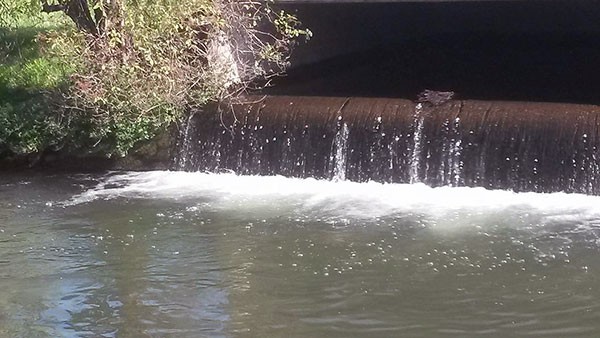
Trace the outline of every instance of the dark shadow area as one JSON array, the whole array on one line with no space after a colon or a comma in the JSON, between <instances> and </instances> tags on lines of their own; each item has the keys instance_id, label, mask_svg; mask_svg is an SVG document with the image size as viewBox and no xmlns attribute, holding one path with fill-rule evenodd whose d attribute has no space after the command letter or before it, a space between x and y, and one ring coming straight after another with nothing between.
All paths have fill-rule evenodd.
<instances>
[{"instance_id":1,"label":"dark shadow area","mask_svg":"<svg viewBox=\"0 0 600 338\"><path fill-rule=\"evenodd\" d=\"M338 96L398 97L416 99L418 93L426 89L455 92L459 99L514 100L600 104L600 2L583 1L486 2L410 4L376 4L296 5L285 9L295 12L315 34L314 39L299 48L287 76L276 80L272 88L266 89L269 94Z\"/></svg>"}]
</instances>

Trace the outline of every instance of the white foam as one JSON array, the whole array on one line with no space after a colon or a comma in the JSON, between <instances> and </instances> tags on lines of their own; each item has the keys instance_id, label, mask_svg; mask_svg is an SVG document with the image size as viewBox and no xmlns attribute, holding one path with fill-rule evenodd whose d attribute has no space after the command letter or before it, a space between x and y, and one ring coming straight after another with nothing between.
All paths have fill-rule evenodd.
<instances>
[{"instance_id":1,"label":"white foam","mask_svg":"<svg viewBox=\"0 0 600 338\"><path fill-rule=\"evenodd\" d=\"M579 218L600 217L600 197L576 194L556 193L547 194L533 193L519 193L481 188L449 187L432 188L422 184L385 184L373 182L363 183L309 179L288 178L280 176L240 176L232 173L218 174L159 171L146 172L132 172L110 175L94 188L72 198L67 204L71 205L89 202L98 199L129 198L203 201L218 209L240 208L274 210L291 208L309 213L317 213L355 218L379 218L401 213L418 213L439 218L462 214L493 214L502 217L503 213L526 215L534 214L558 219L562 217Z\"/></svg>"}]
</instances>

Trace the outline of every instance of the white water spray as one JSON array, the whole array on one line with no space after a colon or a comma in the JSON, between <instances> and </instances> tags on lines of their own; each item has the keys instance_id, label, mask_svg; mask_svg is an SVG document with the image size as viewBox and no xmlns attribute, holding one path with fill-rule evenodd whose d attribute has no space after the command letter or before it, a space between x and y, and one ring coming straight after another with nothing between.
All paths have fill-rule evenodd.
<instances>
[{"instance_id":1,"label":"white water spray","mask_svg":"<svg viewBox=\"0 0 600 338\"><path fill-rule=\"evenodd\" d=\"M436 222L449 218L455 219L459 213L465 217L505 217L510 214L540 217L549 222L572 219L584 221L600 217L600 197L574 194L556 193L551 194L521 193L480 188L454 187L431 188L423 184L385 184L374 182L360 183L345 181L338 182L310 179L288 178L280 176L239 176L232 173L224 174L155 171L112 174L100 181L97 186L74 197L63 205L71 206L100 199L107 200L119 198L148 199L164 199L186 203L192 202L207 208L237 212L254 210L281 216L282 210L294 210L300 214L334 218L371 219L383 217L393 217L407 213L432 216Z\"/></svg>"}]
</instances>

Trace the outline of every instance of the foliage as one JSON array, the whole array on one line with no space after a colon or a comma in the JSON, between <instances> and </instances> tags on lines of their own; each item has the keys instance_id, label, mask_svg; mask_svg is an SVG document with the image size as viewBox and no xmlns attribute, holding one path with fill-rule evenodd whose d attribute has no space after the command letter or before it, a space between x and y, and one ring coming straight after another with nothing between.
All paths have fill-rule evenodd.
<instances>
[{"instance_id":1,"label":"foliage","mask_svg":"<svg viewBox=\"0 0 600 338\"><path fill-rule=\"evenodd\" d=\"M0 105L0 121L7 121L9 126L0 137L0 143L10 144L12 150L22 152L38 151L51 144L64 145L73 149L98 152L110 156L123 156L136 142L153 137L157 131L178 120L189 109L213 101L232 100L249 88L262 85L274 74L282 72L287 66L290 52L299 37L310 37L310 31L301 29L298 21L293 15L272 11L268 2L225 0L135 0L58 0L52 1L10 0L0 6L0 22L11 27L6 34L30 35L19 43L18 54L12 46L0 55L0 95L11 96L17 91L29 99ZM0 43L9 46L12 39L0 36ZM57 127L44 130L37 126L47 123ZM37 13L41 10L53 15L41 18ZM69 27L64 24L67 17L72 21Z\"/></svg>"},{"instance_id":2,"label":"foliage","mask_svg":"<svg viewBox=\"0 0 600 338\"><path fill-rule=\"evenodd\" d=\"M29 27L41 26L46 27L48 24L47 20L43 20L41 16L39 1L35 0L3 0L0 4L0 27L6 28Z\"/></svg>"},{"instance_id":3,"label":"foliage","mask_svg":"<svg viewBox=\"0 0 600 338\"><path fill-rule=\"evenodd\" d=\"M65 86L73 67L62 59L45 55L40 48L42 33L49 29L54 29L60 26L60 17L52 16L43 21L31 11L30 3L11 1L13 2L2 2L0 7L0 62L0 153L34 153L46 148L58 147L65 134L61 124L62 117L54 112L52 94L57 89Z\"/></svg>"},{"instance_id":4,"label":"foliage","mask_svg":"<svg viewBox=\"0 0 600 338\"><path fill-rule=\"evenodd\" d=\"M28 99L20 101L14 100L10 101L2 100L0 104L0 126L0 152L4 152L8 151L13 153L22 154L36 153L43 149L56 148L60 148L60 141L66 136L64 132L63 125L59 115L49 114L47 108L50 103L43 95L33 95L29 94Z\"/></svg>"}]
</instances>

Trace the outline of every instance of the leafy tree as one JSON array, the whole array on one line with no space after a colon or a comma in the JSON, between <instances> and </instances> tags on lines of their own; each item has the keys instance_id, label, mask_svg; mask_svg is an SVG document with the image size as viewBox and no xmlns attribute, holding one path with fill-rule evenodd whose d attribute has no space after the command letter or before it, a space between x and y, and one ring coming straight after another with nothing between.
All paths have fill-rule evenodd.
<instances>
[{"instance_id":1,"label":"leafy tree","mask_svg":"<svg viewBox=\"0 0 600 338\"><path fill-rule=\"evenodd\" d=\"M91 151L109 155L124 155L138 141L151 138L160 130L181 118L192 109L212 101L236 101L249 88L259 87L267 83L271 77L284 71L288 65L290 53L299 40L310 37L312 33L302 28L297 18L285 12L273 10L269 1L238 0L11 0L0 2L0 22L12 21L16 13L22 13L21 18L47 13L62 12L73 22L76 29L60 29L42 34L37 39L46 57L61 60L72 73L65 80L70 85L57 87L53 90L44 89L53 109L48 112L59 125L61 143L79 151ZM43 145L42 141L36 141L27 149L36 149L35 144ZM31 139L41 140L33 132Z\"/></svg>"}]
</instances>

